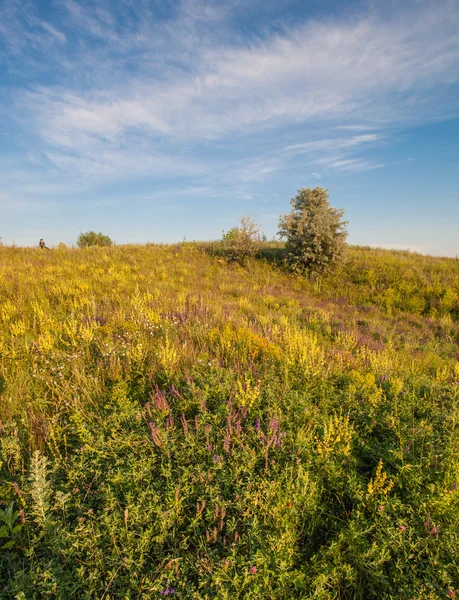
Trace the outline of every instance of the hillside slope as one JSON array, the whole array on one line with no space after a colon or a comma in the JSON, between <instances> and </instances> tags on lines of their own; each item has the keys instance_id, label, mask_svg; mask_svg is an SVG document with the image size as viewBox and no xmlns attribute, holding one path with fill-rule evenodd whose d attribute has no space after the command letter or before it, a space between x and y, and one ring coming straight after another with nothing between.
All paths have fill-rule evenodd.
<instances>
[{"instance_id":1,"label":"hillside slope","mask_svg":"<svg viewBox=\"0 0 459 600\"><path fill-rule=\"evenodd\" d=\"M329 598L447 598L459 591L459 440L457 435L459 384L459 263L453 260L354 248L341 271L317 285L286 274L266 261L253 261L243 268L211 257L193 244L50 251L0 248L0 544L0 578L4 585L0 597L51 598L251 598L256 599Z\"/></svg>"}]
</instances>

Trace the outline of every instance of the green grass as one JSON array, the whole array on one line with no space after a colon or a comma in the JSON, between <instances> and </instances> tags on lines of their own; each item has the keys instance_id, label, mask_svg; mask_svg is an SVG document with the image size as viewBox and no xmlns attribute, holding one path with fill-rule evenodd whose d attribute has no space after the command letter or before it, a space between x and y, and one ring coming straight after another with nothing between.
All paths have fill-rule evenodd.
<instances>
[{"instance_id":1,"label":"green grass","mask_svg":"<svg viewBox=\"0 0 459 600\"><path fill-rule=\"evenodd\" d=\"M457 434L459 387L459 261L351 247L347 262L333 275L315 283L288 275L280 266L282 247L265 246L259 258L242 267L209 255L209 247L185 244L173 246L133 246L49 251L0 247L0 586L0 598L147 599L151 598L220 599L420 599L453 597L459 587L459 439Z\"/></svg>"}]
</instances>

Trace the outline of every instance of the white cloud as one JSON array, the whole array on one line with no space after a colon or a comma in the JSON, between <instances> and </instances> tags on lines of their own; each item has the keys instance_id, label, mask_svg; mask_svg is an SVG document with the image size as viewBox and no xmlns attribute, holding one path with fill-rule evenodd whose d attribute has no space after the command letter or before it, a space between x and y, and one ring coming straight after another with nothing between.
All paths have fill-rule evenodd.
<instances>
[{"instance_id":1,"label":"white cloud","mask_svg":"<svg viewBox=\"0 0 459 600\"><path fill-rule=\"evenodd\" d=\"M341 156L324 156L326 157L319 158L312 161L312 164L319 165L324 168L333 169L340 171L344 171L359 172L382 168L385 164L358 158L344 158Z\"/></svg>"},{"instance_id":2,"label":"white cloud","mask_svg":"<svg viewBox=\"0 0 459 600\"><path fill-rule=\"evenodd\" d=\"M56 38L59 42L64 43L68 40L67 39L65 35L60 31L54 28L51 24L44 21L40 21L40 24L42 28Z\"/></svg>"},{"instance_id":3,"label":"white cloud","mask_svg":"<svg viewBox=\"0 0 459 600\"><path fill-rule=\"evenodd\" d=\"M285 152L296 153L301 153L314 152L318 150L337 150L361 145L379 141L385 138L379 134L366 134L364 135L354 136L350 138L337 138L320 140L287 146L284 149Z\"/></svg>"},{"instance_id":4,"label":"white cloud","mask_svg":"<svg viewBox=\"0 0 459 600\"><path fill-rule=\"evenodd\" d=\"M447 86L458 82L459 40L456 32L459 25L459 5L454 2L439 2L434 12L420 5L417 12L399 11L389 19L374 16L357 18L352 23L313 22L243 47L208 46L199 39L187 39L194 62L189 71L169 74L158 63L136 76L122 70L115 85L110 78L107 86L101 81L83 94L64 89L38 90L28 98L28 109L35 110L40 134L46 142L67 147L84 145L99 139L114 143L134 129L155 136L167 135L176 138L214 138L237 132L320 119L326 120L347 118L351 115L381 123L415 121L419 118L440 116L428 94L437 86ZM112 42L116 36L110 12L104 11L97 20L75 2L67 0L66 5L73 19L90 34ZM138 49L138 35L133 35L129 43ZM367 134L360 137L370 139L377 134ZM357 123L349 127L358 128L364 126Z\"/></svg>"}]
</instances>

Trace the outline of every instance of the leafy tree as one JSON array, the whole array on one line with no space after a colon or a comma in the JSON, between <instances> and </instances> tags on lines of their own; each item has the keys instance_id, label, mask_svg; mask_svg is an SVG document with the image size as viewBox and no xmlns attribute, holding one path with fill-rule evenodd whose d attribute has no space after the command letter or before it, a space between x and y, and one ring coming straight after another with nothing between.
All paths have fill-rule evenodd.
<instances>
[{"instance_id":1,"label":"leafy tree","mask_svg":"<svg viewBox=\"0 0 459 600\"><path fill-rule=\"evenodd\" d=\"M262 238L260 231L260 226L256 223L251 215L242 215L238 220L240 225L234 227L227 232L223 232L222 241L223 249L227 259L243 263L248 258L253 257L260 249Z\"/></svg>"},{"instance_id":2,"label":"leafy tree","mask_svg":"<svg viewBox=\"0 0 459 600\"><path fill-rule=\"evenodd\" d=\"M328 191L320 187L313 188L301 188L296 195L290 201L292 208L291 212L280 216L279 225L279 235L286 240L287 261L294 272L307 273L311 275L318 275L331 269L342 261L346 247L347 230L346 229L347 221L343 221L344 210L333 208L328 201L329 196Z\"/></svg>"},{"instance_id":3,"label":"leafy tree","mask_svg":"<svg viewBox=\"0 0 459 600\"><path fill-rule=\"evenodd\" d=\"M88 231L90 232L81 233L77 240L77 246L81 248L85 248L91 246L112 246L113 242L110 237L101 233L101 232L97 233L93 231Z\"/></svg>"}]
</instances>

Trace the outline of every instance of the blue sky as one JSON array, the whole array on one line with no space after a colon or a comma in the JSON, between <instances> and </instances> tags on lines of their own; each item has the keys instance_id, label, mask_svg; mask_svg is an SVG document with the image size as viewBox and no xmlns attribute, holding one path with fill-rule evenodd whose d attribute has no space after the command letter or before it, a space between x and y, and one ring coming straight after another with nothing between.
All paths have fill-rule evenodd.
<instances>
[{"instance_id":1,"label":"blue sky","mask_svg":"<svg viewBox=\"0 0 459 600\"><path fill-rule=\"evenodd\" d=\"M35 245L42 236L48 244L73 243L80 232L92 229L106 233L119 243L217 238L236 223L238 215L253 213L268 237L276 235L278 215L289 210L289 201L298 188L320 185L329 189L331 203L345 211L352 243L412 249L433 254L459 255L459 3L455 0L358 1L304 0L181 0L0 0L0 236L5 244Z\"/></svg>"}]
</instances>

